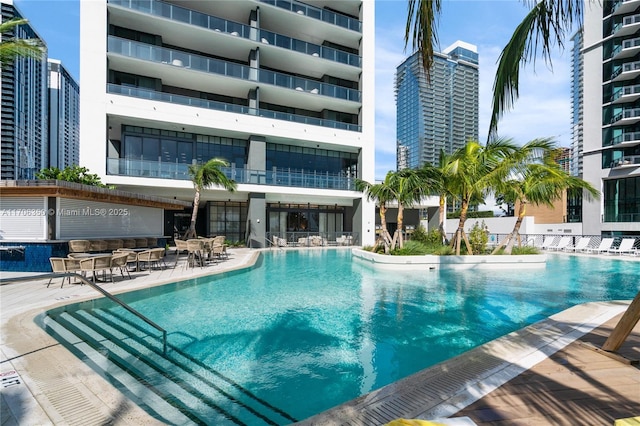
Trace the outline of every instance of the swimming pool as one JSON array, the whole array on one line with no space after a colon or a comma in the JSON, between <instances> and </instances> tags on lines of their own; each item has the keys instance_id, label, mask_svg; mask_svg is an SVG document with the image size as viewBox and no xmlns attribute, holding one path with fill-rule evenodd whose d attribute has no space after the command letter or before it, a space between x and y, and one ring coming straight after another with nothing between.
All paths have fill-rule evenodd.
<instances>
[{"instance_id":1,"label":"swimming pool","mask_svg":"<svg viewBox=\"0 0 640 426\"><path fill-rule=\"evenodd\" d=\"M205 424L285 424L308 417L397 380L579 303L597 300L631 299L638 290L640 263L586 257L551 255L546 269L536 270L392 272L375 270L369 264L351 260L349 250L305 250L267 252L256 267L244 272L236 272L123 294L118 297L168 330L170 348L166 360L158 356L157 332L106 300L79 303L50 311L49 316L79 337L71 343L56 326L48 325L47 330L62 339L72 351L98 369L100 362L80 350L78 342L91 345L116 365L102 374L131 397L138 395L122 377L121 367L142 378L149 395L168 401L167 406L181 412L183 417L165 412L167 408L144 397L143 408L167 423L191 422ZM119 346L129 345L129 353Z\"/></svg>"}]
</instances>

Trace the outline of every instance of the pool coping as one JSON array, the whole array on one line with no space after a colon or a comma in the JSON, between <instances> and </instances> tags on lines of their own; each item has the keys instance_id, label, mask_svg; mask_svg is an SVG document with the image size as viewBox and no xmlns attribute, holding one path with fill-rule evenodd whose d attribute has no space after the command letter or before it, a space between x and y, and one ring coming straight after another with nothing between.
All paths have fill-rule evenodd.
<instances>
[{"instance_id":1,"label":"pool coping","mask_svg":"<svg viewBox=\"0 0 640 426\"><path fill-rule=\"evenodd\" d=\"M485 270L510 269L516 268L521 269L545 268L547 257L546 253L526 255L471 255L461 256L449 255L443 256L429 255L392 256L372 252L361 249L352 249L352 256L357 259L371 263L374 267L388 270L419 271L443 269L452 270L466 270L470 269Z\"/></svg>"},{"instance_id":2,"label":"pool coping","mask_svg":"<svg viewBox=\"0 0 640 426\"><path fill-rule=\"evenodd\" d=\"M344 423L348 418L351 424L372 424L368 421L360 423L358 419L382 412L390 416L422 418L447 417L505 382L624 310L630 301L613 302L593 302L575 306L530 326L509 334L452 359L300 422L305 425ZM83 424L163 424L142 409L35 324L34 318L48 309L97 297L93 294L71 300L62 300L15 314L2 324L3 339L0 349L3 361L2 371L14 370L24 386L2 390L2 409L6 414L8 409L19 424L68 424L72 418ZM426 393L436 394L437 404L419 403L418 408L407 410L408 398L399 401L399 396L417 391L427 383L433 384L436 378L440 384ZM227 272L251 267L257 259L259 251L254 251L244 262L231 268L218 270L213 273ZM488 356L504 360L499 367L483 368L483 360ZM458 378L454 370L468 370L473 363L472 378ZM143 288L165 284L176 280L172 279L146 284ZM456 389L451 389L451 383L459 383ZM532 340L539 343L525 344ZM212 274L207 272L197 276Z\"/></svg>"}]
</instances>

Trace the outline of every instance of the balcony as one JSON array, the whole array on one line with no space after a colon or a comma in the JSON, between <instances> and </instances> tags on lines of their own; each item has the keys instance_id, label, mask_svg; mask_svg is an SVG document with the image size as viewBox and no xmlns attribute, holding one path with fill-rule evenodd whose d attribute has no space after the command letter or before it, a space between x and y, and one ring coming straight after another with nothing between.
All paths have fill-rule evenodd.
<instances>
[{"instance_id":1,"label":"balcony","mask_svg":"<svg viewBox=\"0 0 640 426\"><path fill-rule=\"evenodd\" d=\"M640 167L640 155L628 155L621 158L612 162L610 166L612 168Z\"/></svg>"},{"instance_id":2,"label":"balcony","mask_svg":"<svg viewBox=\"0 0 640 426\"><path fill-rule=\"evenodd\" d=\"M275 46L321 58L340 63L349 65L360 68L362 65L360 56L329 47L314 44L306 42L286 36L264 30L260 30L260 39L261 43Z\"/></svg>"},{"instance_id":3,"label":"balcony","mask_svg":"<svg viewBox=\"0 0 640 426\"><path fill-rule=\"evenodd\" d=\"M344 130L361 132L361 126L354 124L345 123L323 119L262 109L251 108L244 106L219 102L160 92L134 87L130 87L112 84L107 84L107 92L115 94L143 99L147 99L175 104L229 112L250 115L254 115L286 121L299 123Z\"/></svg>"},{"instance_id":4,"label":"balcony","mask_svg":"<svg viewBox=\"0 0 640 426\"><path fill-rule=\"evenodd\" d=\"M635 38L633 39L623 40L621 44L617 46L613 49L611 59L618 60L632 57L640 52L640 38Z\"/></svg>"},{"instance_id":5,"label":"balcony","mask_svg":"<svg viewBox=\"0 0 640 426\"><path fill-rule=\"evenodd\" d=\"M626 86L615 88L611 96L611 102L614 104L628 103L633 102L639 98L640 98L640 84L630 86Z\"/></svg>"},{"instance_id":6,"label":"balcony","mask_svg":"<svg viewBox=\"0 0 640 426\"><path fill-rule=\"evenodd\" d=\"M258 36L257 28L231 21L160 1L154 0L142 2L131 0L108 0L108 3L114 5L146 14L161 17L173 21L208 29L215 32L225 33L233 36L266 44L272 44L293 51L305 53L328 60L361 68L361 60L360 56L352 54L339 50L306 42L261 29Z\"/></svg>"},{"instance_id":7,"label":"balcony","mask_svg":"<svg viewBox=\"0 0 640 426\"><path fill-rule=\"evenodd\" d=\"M332 174L325 172L280 170L255 170L227 167L221 169L227 177L239 184L245 184L322 189L347 190L355 190L354 179L336 174ZM188 172L188 164L116 158L107 158L107 175L113 175L135 177L154 178L174 180L190 180Z\"/></svg>"},{"instance_id":8,"label":"balcony","mask_svg":"<svg viewBox=\"0 0 640 426\"><path fill-rule=\"evenodd\" d=\"M108 39L108 53L158 64L163 64L169 67L180 68L237 79L253 83L257 82L288 89L360 103L361 99L360 91L317 81L289 75L282 73L254 68L248 66L192 54L173 49L159 47L111 36Z\"/></svg>"},{"instance_id":9,"label":"balcony","mask_svg":"<svg viewBox=\"0 0 640 426\"><path fill-rule=\"evenodd\" d=\"M361 33L362 31L362 25L360 21L354 18L338 13L332 11L311 6L306 4L288 0L260 0L261 2L285 9L297 14L307 16L311 18L330 23L337 26Z\"/></svg>"},{"instance_id":10,"label":"balcony","mask_svg":"<svg viewBox=\"0 0 640 426\"><path fill-rule=\"evenodd\" d=\"M640 108L629 108L622 111L614 115L610 120L610 124L615 125L630 125L640 121Z\"/></svg>"},{"instance_id":11,"label":"balcony","mask_svg":"<svg viewBox=\"0 0 640 426\"><path fill-rule=\"evenodd\" d=\"M625 63L618 67L612 72L611 79L614 83L615 82L630 80L634 79L640 75L640 61L634 61L636 62Z\"/></svg>"},{"instance_id":12,"label":"balcony","mask_svg":"<svg viewBox=\"0 0 640 426\"><path fill-rule=\"evenodd\" d=\"M629 16L624 16L623 21L614 26L611 33L615 37L624 37L629 36L635 33L640 27L640 14L637 14Z\"/></svg>"},{"instance_id":13,"label":"balcony","mask_svg":"<svg viewBox=\"0 0 640 426\"><path fill-rule=\"evenodd\" d=\"M611 16L615 16L622 15L633 12L640 4L640 0L615 0L613 5L611 9Z\"/></svg>"},{"instance_id":14,"label":"balcony","mask_svg":"<svg viewBox=\"0 0 640 426\"><path fill-rule=\"evenodd\" d=\"M620 144L629 145L634 145L640 142L640 130L635 132L625 132L611 139L611 146L620 145Z\"/></svg>"}]
</instances>

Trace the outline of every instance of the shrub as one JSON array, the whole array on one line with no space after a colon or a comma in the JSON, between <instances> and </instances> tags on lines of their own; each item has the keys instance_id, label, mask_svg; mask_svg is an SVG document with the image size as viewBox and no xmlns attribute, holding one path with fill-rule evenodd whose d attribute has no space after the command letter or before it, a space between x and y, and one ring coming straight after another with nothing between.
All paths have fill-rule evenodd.
<instances>
[{"instance_id":1,"label":"shrub","mask_svg":"<svg viewBox=\"0 0 640 426\"><path fill-rule=\"evenodd\" d=\"M430 251L428 247L424 244L418 241L408 240L410 241L405 242L403 248L399 249L396 249L391 252L392 255L404 256L413 255L421 255L428 254Z\"/></svg>"},{"instance_id":2,"label":"shrub","mask_svg":"<svg viewBox=\"0 0 640 426\"><path fill-rule=\"evenodd\" d=\"M475 223L469 233L469 240L472 249L474 253L479 254L484 254L486 250L486 246L488 241L488 233L486 229L485 221L482 221L481 224Z\"/></svg>"},{"instance_id":3,"label":"shrub","mask_svg":"<svg viewBox=\"0 0 640 426\"><path fill-rule=\"evenodd\" d=\"M523 247L514 246L512 249L512 255L525 255L540 254L540 252L536 247L530 246L521 246ZM500 255L504 255L504 248L502 248L495 254Z\"/></svg>"},{"instance_id":4,"label":"shrub","mask_svg":"<svg viewBox=\"0 0 640 426\"><path fill-rule=\"evenodd\" d=\"M485 218L494 217L494 212L492 211L468 211L467 213L467 217L468 219L473 218ZM460 217L460 211L455 211L457 212L447 213L447 218L450 219L459 219Z\"/></svg>"},{"instance_id":5,"label":"shrub","mask_svg":"<svg viewBox=\"0 0 640 426\"><path fill-rule=\"evenodd\" d=\"M411 241L416 241L424 243L428 243L428 235L425 229L422 225L418 225L415 229L411 236Z\"/></svg>"}]
</instances>

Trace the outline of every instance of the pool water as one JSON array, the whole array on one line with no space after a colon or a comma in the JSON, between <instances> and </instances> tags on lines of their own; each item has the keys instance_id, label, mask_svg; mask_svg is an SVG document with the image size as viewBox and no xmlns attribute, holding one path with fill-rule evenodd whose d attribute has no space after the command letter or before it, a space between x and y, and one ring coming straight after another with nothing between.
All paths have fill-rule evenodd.
<instances>
[{"instance_id":1,"label":"pool water","mask_svg":"<svg viewBox=\"0 0 640 426\"><path fill-rule=\"evenodd\" d=\"M256 266L250 270L197 279L119 295L122 300L167 330L169 346L228 380L285 415L271 423L280 424L303 419L381 387L579 303L604 300L632 299L639 289L640 263L576 256L550 255L546 268L534 270L396 272L375 270L370 264L352 259L348 250L281 251L265 252ZM231 398L227 401L215 400L222 408L220 418L205 417L204 423L215 424L231 423L266 424L261 419L237 421L225 414L234 410L223 405L238 402ZM64 310L105 310L124 316L124 310L105 300L77 304Z\"/></svg>"}]
</instances>

